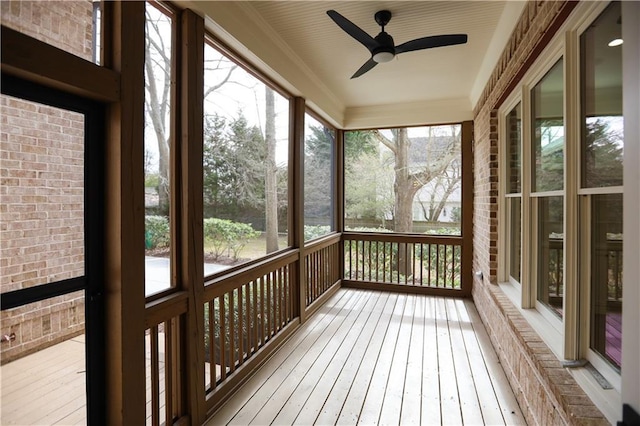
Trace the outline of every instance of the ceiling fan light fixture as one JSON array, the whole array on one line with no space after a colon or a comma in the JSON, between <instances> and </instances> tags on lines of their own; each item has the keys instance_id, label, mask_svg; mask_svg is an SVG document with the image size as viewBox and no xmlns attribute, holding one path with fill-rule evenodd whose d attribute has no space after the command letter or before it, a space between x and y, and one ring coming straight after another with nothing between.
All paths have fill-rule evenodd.
<instances>
[{"instance_id":1,"label":"ceiling fan light fixture","mask_svg":"<svg viewBox=\"0 0 640 426\"><path fill-rule=\"evenodd\" d=\"M379 51L373 54L373 60L377 63L383 63L391 61L394 57L395 56L394 52L387 50L382 50L384 51Z\"/></svg>"},{"instance_id":2,"label":"ceiling fan light fixture","mask_svg":"<svg viewBox=\"0 0 640 426\"><path fill-rule=\"evenodd\" d=\"M614 47L619 46L623 44L623 39L619 38L617 38L612 40L608 43L609 48L610 47Z\"/></svg>"}]
</instances>

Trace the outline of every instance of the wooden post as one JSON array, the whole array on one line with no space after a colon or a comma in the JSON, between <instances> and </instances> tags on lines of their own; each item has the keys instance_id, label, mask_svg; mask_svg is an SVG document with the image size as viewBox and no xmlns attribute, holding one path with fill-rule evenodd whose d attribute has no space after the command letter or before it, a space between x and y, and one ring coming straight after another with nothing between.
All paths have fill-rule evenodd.
<instances>
[{"instance_id":1,"label":"wooden post","mask_svg":"<svg viewBox=\"0 0 640 426\"><path fill-rule=\"evenodd\" d=\"M341 234L345 231L345 188L344 184L345 180L345 160L344 156L345 152L344 148L345 130L336 130L335 160L336 180L334 184L336 188L334 202L335 206L334 210L336 215L336 231ZM341 281L343 277L345 268L344 265L344 240L341 238L339 243L337 256L330 257L332 262L338 262L332 266L340 269L338 273Z\"/></svg>"},{"instance_id":2,"label":"wooden post","mask_svg":"<svg viewBox=\"0 0 640 426\"><path fill-rule=\"evenodd\" d=\"M289 206L290 210L289 221L290 236L292 246L299 249L299 259L294 270L292 282L297 293L293 295L294 299L294 309L299 310L294 315L298 314L302 324L306 319L306 276L304 244L304 136L305 100L299 97L295 97L291 108L290 127L289 184L290 189L289 198Z\"/></svg>"},{"instance_id":3,"label":"wooden post","mask_svg":"<svg viewBox=\"0 0 640 426\"><path fill-rule=\"evenodd\" d=\"M105 223L105 261L106 359L106 423L110 425L145 424L145 345L144 210L144 114L145 2L103 2L104 33L109 39L104 43L103 60L104 66L120 73L120 100L110 105L107 120L107 140L105 152L106 198L104 203Z\"/></svg>"},{"instance_id":4,"label":"wooden post","mask_svg":"<svg viewBox=\"0 0 640 426\"><path fill-rule=\"evenodd\" d=\"M180 17L180 44L178 49L180 61L177 78L180 83L178 93L180 111L176 131L179 147L176 151L179 157L175 160L177 179L174 196L172 197L177 215L177 226L179 250L176 259L176 269L180 272L178 287L188 292L189 309L182 324L181 335L184 356L182 364L182 405L190 415L192 424L203 424L206 416L204 389L204 277L203 228L203 182L202 167L203 145L203 126L204 64L204 19L190 10L184 10Z\"/></svg>"},{"instance_id":5,"label":"wooden post","mask_svg":"<svg viewBox=\"0 0 640 426\"><path fill-rule=\"evenodd\" d=\"M473 205L474 201L473 172L473 152L472 147L474 138L473 133L473 121L463 121L461 133L462 179L462 224L461 231L463 239L462 246L461 273L461 289L464 296L470 296L472 291L473 276L472 275L473 249Z\"/></svg>"}]
</instances>

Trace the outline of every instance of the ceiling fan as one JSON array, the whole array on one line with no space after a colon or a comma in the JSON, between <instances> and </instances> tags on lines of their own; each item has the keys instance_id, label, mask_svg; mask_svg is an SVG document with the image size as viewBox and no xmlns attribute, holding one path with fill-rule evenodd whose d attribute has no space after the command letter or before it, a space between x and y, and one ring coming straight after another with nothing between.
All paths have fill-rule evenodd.
<instances>
[{"instance_id":1,"label":"ceiling fan","mask_svg":"<svg viewBox=\"0 0 640 426\"><path fill-rule=\"evenodd\" d=\"M326 12L334 22L348 34L366 47L372 55L370 59L366 62L355 72L351 78L356 78L371 70L379 63L391 61L397 54L424 49L452 45L463 44L467 42L467 34L455 34L430 36L412 40L395 46L393 38L384 30L392 16L391 12L387 10L382 10L375 13L374 18L377 23L381 26L381 32L374 38L336 11L330 10Z\"/></svg>"}]
</instances>

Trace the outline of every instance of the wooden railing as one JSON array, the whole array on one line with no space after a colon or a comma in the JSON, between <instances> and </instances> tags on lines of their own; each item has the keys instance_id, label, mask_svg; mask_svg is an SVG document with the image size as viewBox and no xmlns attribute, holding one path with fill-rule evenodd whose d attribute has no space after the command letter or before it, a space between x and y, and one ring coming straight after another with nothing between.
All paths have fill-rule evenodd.
<instances>
[{"instance_id":1,"label":"wooden railing","mask_svg":"<svg viewBox=\"0 0 640 426\"><path fill-rule=\"evenodd\" d=\"M340 235L336 234L317 241L310 244L306 250L305 261L307 281L306 300L306 306L308 307L341 279L340 256Z\"/></svg>"},{"instance_id":2,"label":"wooden railing","mask_svg":"<svg viewBox=\"0 0 640 426\"><path fill-rule=\"evenodd\" d=\"M211 394L234 377L237 370L250 360L258 355L263 347L281 333L298 315L298 290L292 285L295 266L299 256L297 251L285 253L214 278L206 283L204 295L205 357L205 392ZM242 378L235 378L237 383Z\"/></svg>"},{"instance_id":3,"label":"wooden railing","mask_svg":"<svg viewBox=\"0 0 640 426\"><path fill-rule=\"evenodd\" d=\"M174 361L178 358L179 344L178 336L183 314L187 312L186 294L178 293L161 300L147 304L146 314L145 351L146 381L146 424L156 426L173 424L180 418L180 414L178 398L180 385L179 380L180 375L178 363Z\"/></svg>"},{"instance_id":4,"label":"wooden railing","mask_svg":"<svg viewBox=\"0 0 640 426\"><path fill-rule=\"evenodd\" d=\"M380 284L415 288L442 289L457 291L462 289L462 238L455 236L410 235L375 233L350 233L343 233L344 249L344 275L343 284L367 283L369 288Z\"/></svg>"}]
</instances>

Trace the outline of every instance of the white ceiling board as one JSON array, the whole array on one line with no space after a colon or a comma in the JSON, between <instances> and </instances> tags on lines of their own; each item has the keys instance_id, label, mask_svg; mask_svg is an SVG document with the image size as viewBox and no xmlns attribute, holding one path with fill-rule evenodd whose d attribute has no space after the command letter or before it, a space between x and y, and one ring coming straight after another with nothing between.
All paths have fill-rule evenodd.
<instances>
[{"instance_id":1,"label":"white ceiling board","mask_svg":"<svg viewBox=\"0 0 640 426\"><path fill-rule=\"evenodd\" d=\"M482 69L492 69L502 51L490 45L500 27L502 37L512 29L517 18L512 5L506 13L507 1L356 1L344 2L322 1L256 1L214 2L192 1L184 3L210 17L208 28L218 32L234 47L250 51L256 66L297 95L304 97L334 123L343 124L349 115L353 117L386 108L399 114L408 109L400 105L457 105L456 110L468 100L471 105L472 94L483 88L487 78L482 75ZM468 44L443 47L401 54L388 63L383 63L357 79L349 78L370 56L366 48L349 36L325 14L328 9L334 9L372 36L376 36L381 29L374 20L375 11L387 9L394 14L385 29L394 39L396 45L417 38L434 35L468 33ZM398 115L395 120L400 124L409 118Z\"/></svg>"}]
</instances>

